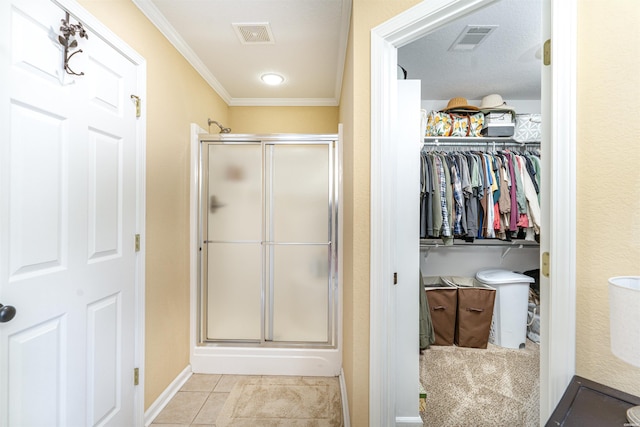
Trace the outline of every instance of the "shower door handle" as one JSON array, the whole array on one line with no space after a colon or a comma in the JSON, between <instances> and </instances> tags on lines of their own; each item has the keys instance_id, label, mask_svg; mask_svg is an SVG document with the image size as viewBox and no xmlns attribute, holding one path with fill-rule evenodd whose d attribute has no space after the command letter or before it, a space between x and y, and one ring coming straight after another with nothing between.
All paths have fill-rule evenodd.
<instances>
[{"instance_id":1,"label":"shower door handle","mask_svg":"<svg viewBox=\"0 0 640 427\"><path fill-rule=\"evenodd\" d=\"M212 195L210 198L210 209L211 213L215 213L217 210L217 209L225 206L226 205L219 202L218 201L215 195Z\"/></svg>"},{"instance_id":2,"label":"shower door handle","mask_svg":"<svg viewBox=\"0 0 640 427\"><path fill-rule=\"evenodd\" d=\"M14 317L16 313L16 309L12 306L5 306L1 304L0 305L0 323L3 323L11 321Z\"/></svg>"}]
</instances>

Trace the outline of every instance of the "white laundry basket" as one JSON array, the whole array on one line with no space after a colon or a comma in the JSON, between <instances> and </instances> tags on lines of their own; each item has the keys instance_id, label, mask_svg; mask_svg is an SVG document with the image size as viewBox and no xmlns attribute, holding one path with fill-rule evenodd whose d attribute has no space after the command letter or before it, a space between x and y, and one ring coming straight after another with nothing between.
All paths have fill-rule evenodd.
<instances>
[{"instance_id":1,"label":"white laundry basket","mask_svg":"<svg viewBox=\"0 0 640 427\"><path fill-rule=\"evenodd\" d=\"M496 288L496 293L492 323L489 339L489 343L508 348L524 348L526 342L529 284L534 282L533 278L526 275L502 269L485 269L477 272L476 279L480 282Z\"/></svg>"}]
</instances>

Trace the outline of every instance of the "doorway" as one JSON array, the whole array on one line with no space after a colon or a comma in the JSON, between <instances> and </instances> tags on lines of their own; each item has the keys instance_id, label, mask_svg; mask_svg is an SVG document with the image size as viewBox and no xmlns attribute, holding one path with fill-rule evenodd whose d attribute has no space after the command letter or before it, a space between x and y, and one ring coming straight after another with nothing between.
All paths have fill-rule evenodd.
<instances>
[{"instance_id":1,"label":"doorway","mask_svg":"<svg viewBox=\"0 0 640 427\"><path fill-rule=\"evenodd\" d=\"M543 314L541 352L541 388L540 419L545 421L561 397L575 370L575 242L575 224L575 80L575 2L544 2L543 35L553 35L552 67L547 68L548 77L543 80L542 115L550 118L549 125L544 128L542 149L545 154L542 203L544 207L543 220L546 230L542 237L540 252L549 255L549 277L541 277L542 303L549 311ZM419 425L420 419L412 414L395 414L397 391L403 389L403 384L394 382L393 373L397 370L394 352L387 350L395 347L395 314L403 300L390 307L386 301L393 301L393 288L385 278L394 276L390 231L392 224L387 212L394 199L389 180L383 172L390 158L396 158L393 146L393 123L387 118L394 117L397 49L465 14L492 3L488 0L468 2L445 1L436 5L421 3L372 30L371 43L372 103L371 124L371 242L370 405L370 425L393 425L397 423ZM563 117L561 127L556 117ZM566 82L565 86L552 82ZM563 326L550 328L550 324Z\"/></svg>"},{"instance_id":2,"label":"doorway","mask_svg":"<svg viewBox=\"0 0 640 427\"><path fill-rule=\"evenodd\" d=\"M469 213L476 212L486 218L490 212L479 208L472 189L469 195L461 198L458 210L445 199L448 218L455 218L454 239L439 238L440 230L432 224L437 216L427 200L437 181L428 171L435 168L436 160L446 167L446 174L472 187L473 166L483 157L495 165L501 176L516 177L507 170L518 171L517 162L539 164L540 136L525 142L518 136L490 137L479 132L471 137L430 137L434 130L423 131L424 140L420 155L423 167L421 180L426 191L420 199L420 249L415 248L416 235L405 236L412 240L397 247L398 259L415 258L418 250L420 269L425 283L431 283L429 301L450 291L432 289L442 280L468 284L479 270L493 268L535 275L539 268L539 245L536 241L539 224L538 198L531 198L524 204L501 203L514 217L495 220L501 225L482 227L482 221ZM489 105L487 101L504 102L521 117L525 113L540 114L542 58L541 27L542 1L500 0L460 18L398 49L398 70L406 70L407 80L419 80L422 115L430 117L445 108L450 100L457 101L464 97L470 106ZM522 322L521 334L514 331L514 343L501 342L496 328L489 323L473 332L473 341L443 338L456 326L441 322L438 310L433 313L436 345L422 351L420 359L420 383L426 393L422 417L427 425L450 425L458 420L473 419L477 425L506 424L537 425L539 416L539 352L538 323L530 325L531 333L526 335L528 292L522 287L520 309L514 311ZM525 173L520 178L532 178L533 187L538 192L540 174ZM496 314L512 305L496 296ZM527 223L514 221L519 212L526 212ZM397 273L405 278L409 272L399 263ZM406 108L400 90L398 108L403 112ZM537 295L532 294L536 313L540 313ZM461 330L476 322L457 322ZM400 399L395 410L407 410ZM414 206L417 202L413 198L402 206ZM462 311L458 310L457 319L465 319ZM515 352L504 347L519 348L523 351ZM399 181L398 188L406 188L404 181ZM484 118L504 117L495 113ZM521 181L508 187L514 191ZM487 407L487 402L501 402ZM501 192L491 193L505 195L503 187ZM481 347L481 351L467 347Z\"/></svg>"}]
</instances>

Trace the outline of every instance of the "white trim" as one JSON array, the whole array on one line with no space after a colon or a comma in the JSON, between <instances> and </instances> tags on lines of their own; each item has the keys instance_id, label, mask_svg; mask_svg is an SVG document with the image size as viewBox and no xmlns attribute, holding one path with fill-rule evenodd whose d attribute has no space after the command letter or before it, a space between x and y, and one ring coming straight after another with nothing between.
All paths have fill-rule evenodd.
<instances>
[{"instance_id":1,"label":"white trim","mask_svg":"<svg viewBox=\"0 0 640 427\"><path fill-rule=\"evenodd\" d=\"M140 425L144 411L144 396L146 373L145 359L146 331L145 321L146 317L146 277L145 273L146 269L146 125L147 119L146 99L146 61L142 61L137 68L139 86L137 90L142 101L141 114L137 124L137 132L136 157L138 162L136 183L137 189L137 213L136 230L140 237L140 249L137 256L136 263L137 276L136 297L137 315L135 329L135 366L139 368L139 381L135 395L136 417L136 425Z\"/></svg>"},{"instance_id":2,"label":"white trim","mask_svg":"<svg viewBox=\"0 0 640 427\"><path fill-rule=\"evenodd\" d=\"M146 228L146 134L147 112L146 106L147 66L145 58L134 50L114 33L86 10L76 0L51 0L66 11L116 50L122 54L136 66L136 77L137 95L142 99L141 108L141 114L136 123L136 232L141 235L140 249L136 257L135 322L134 365L139 368L139 384L134 390L134 425L142 425L144 416L145 352L145 310L146 278L145 274L146 256L145 232Z\"/></svg>"},{"instance_id":3,"label":"white trim","mask_svg":"<svg viewBox=\"0 0 640 427\"><path fill-rule=\"evenodd\" d=\"M397 417L395 423L396 421L396 426L418 427L422 427L424 424L421 418L422 417Z\"/></svg>"},{"instance_id":4,"label":"white trim","mask_svg":"<svg viewBox=\"0 0 640 427\"><path fill-rule=\"evenodd\" d=\"M561 398L575 371L576 343L576 215L576 83L577 7L576 0L551 0L552 63L551 94L551 132L549 158L551 164L550 179L550 240L549 244L550 262L549 304L547 320L549 326L545 329L549 335L549 349L545 352L549 365L545 381L548 381L546 390L541 390L541 399L546 395L546 400L541 402L541 420L548 418Z\"/></svg>"},{"instance_id":5,"label":"white trim","mask_svg":"<svg viewBox=\"0 0 640 427\"><path fill-rule=\"evenodd\" d=\"M190 361L192 361L194 356L194 351L197 345L198 325L199 312L197 291L199 270L198 265L199 248L198 239L198 224L199 176L198 172L199 166L199 135L208 133L197 124L192 123L190 126L190 189L189 242L190 254L189 265L190 277L189 281L190 285L190 334L189 338L190 356Z\"/></svg>"},{"instance_id":6,"label":"white trim","mask_svg":"<svg viewBox=\"0 0 640 427\"><path fill-rule=\"evenodd\" d=\"M331 98L232 98L228 103L229 106L338 106L339 104L337 99Z\"/></svg>"},{"instance_id":7,"label":"white trim","mask_svg":"<svg viewBox=\"0 0 640 427\"><path fill-rule=\"evenodd\" d=\"M395 144L390 135L393 125L388 118L393 117L389 108L394 97L396 49L463 15L489 4L494 0L435 0L421 3L375 28L371 31L371 172L370 303L370 363L369 418L371 426L394 425L395 396L388 391L394 389L393 378L395 363L393 348L388 345L393 339L396 306L390 303L390 279L394 262L392 249L388 248L392 238L390 221L393 198L390 188L393 177L387 169L388 154ZM553 55L552 122L552 172L553 192L551 196L551 302L549 306L549 320L555 325L549 337L549 345L542 356L548 363L541 363L541 417L542 424L563 393L569 380L575 371L575 110L575 31L576 7L575 0L567 1L552 1L552 10L554 45ZM555 117L562 117L562 123Z\"/></svg>"},{"instance_id":8,"label":"white trim","mask_svg":"<svg viewBox=\"0 0 640 427\"><path fill-rule=\"evenodd\" d=\"M388 304L393 295L390 285L392 276L390 245L384 243L391 240L390 208L393 195L391 189L393 173L385 170L384 163L389 155L390 145L380 142L389 140L390 124L383 117L393 117L392 105L388 97L392 91L388 88L390 77L389 65L396 60L396 49L372 31L371 50L371 77L372 81L371 100L371 173L370 276L370 353L369 420L370 426L380 426L393 425L395 408L395 388L393 384L394 355L392 346L395 320L395 304Z\"/></svg>"},{"instance_id":9,"label":"white trim","mask_svg":"<svg viewBox=\"0 0 640 427\"><path fill-rule=\"evenodd\" d=\"M339 40L340 44L337 50L338 55L337 62L336 79L334 93L334 98L336 102L338 106L341 95L342 84L344 72L344 67L346 59L346 54L348 46L348 36L350 25L352 6L352 0L343 0L342 5L342 17Z\"/></svg>"},{"instance_id":10,"label":"white trim","mask_svg":"<svg viewBox=\"0 0 640 427\"><path fill-rule=\"evenodd\" d=\"M344 371L341 367L339 378L340 389L341 395L342 411L343 417L343 427L350 427L350 419L348 401L348 396L344 374Z\"/></svg>"},{"instance_id":11,"label":"white trim","mask_svg":"<svg viewBox=\"0 0 640 427\"><path fill-rule=\"evenodd\" d=\"M190 47L166 19L164 16L150 0L131 0L141 11L146 16L177 50L192 66L229 106L232 99L230 95Z\"/></svg>"},{"instance_id":12,"label":"white trim","mask_svg":"<svg viewBox=\"0 0 640 427\"><path fill-rule=\"evenodd\" d=\"M144 427L149 426L154 420L189 379L192 375L191 367L187 366L169 385L150 406L144 415Z\"/></svg>"}]
</instances>

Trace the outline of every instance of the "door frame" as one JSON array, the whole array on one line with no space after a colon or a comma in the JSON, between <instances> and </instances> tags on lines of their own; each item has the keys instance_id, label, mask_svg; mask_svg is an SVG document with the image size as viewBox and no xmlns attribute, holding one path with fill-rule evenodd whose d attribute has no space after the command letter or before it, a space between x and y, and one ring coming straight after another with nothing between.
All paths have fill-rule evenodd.
<instances>
[{"instance_id":1,"label":"door frame","mask_svg":"<svg viewBox=\"0 0 640 427\"><path fill-rule=\"evenodd\" d=\"M136 66L136 73L137 95L142 101L140 115L136 122L136 234L140 234L140 249L136 257L135 299L135 324L134 363L139 369L139 385L134 388L134 426L144 426L145 340L145 270L146 248L145 244L146 218L146 105L146 81L147 69L146 60L84 8L75 0L50 0L67 12L86 28L102 39Z\"/></svg>"},{"instance_id":2,"label":"door frame","mask_svg":"<svg viewBox=\"0 0 640 427\"><path fill-rule=\"evenodd\" d=\"M395 346L396 328L395 321L398 301L394 304L393 274L395 266L395 252L393 234L395 213L394 198L395 175L389 166L395 158L393 131L397 73L397 49L464 15L491 4L496 0L438 0L420 3L371 30L371 132L370 327L369 426L413 424L418 420L405 420L397 414L394 377L396 366ZM540 372L540 420L544 423L561 397L575 370L575 328L576 247L575 234L576 202L576 122L575 115L576 93L576 0L551 0L543 17L543 26L553 37L551 80L543 95L543 108L550 107L542 147L548 171L543 171L543 191L547 190L545 211L549 220L542 236L541 252L550 252L550 279L542 278L542 292L546 292L547 309L543 312ZM562 326L551 329L550 324Z\"/></svg>"}]
</instances>

